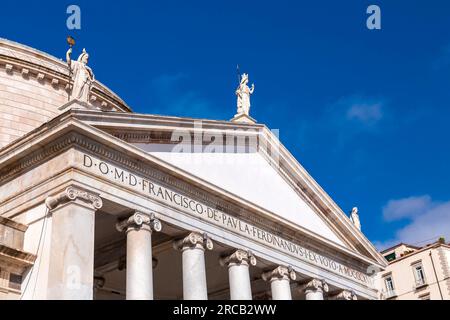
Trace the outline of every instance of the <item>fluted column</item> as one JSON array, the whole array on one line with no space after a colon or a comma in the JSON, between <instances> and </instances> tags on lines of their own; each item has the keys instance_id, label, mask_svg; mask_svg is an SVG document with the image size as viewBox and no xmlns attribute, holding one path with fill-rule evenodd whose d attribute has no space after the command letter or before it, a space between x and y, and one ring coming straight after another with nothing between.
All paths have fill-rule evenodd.
<instances>
[{"instance_id":1,"label":"fluted column","mask_svg":"<svg viewBox=\"0 0 450 320\"><path fill-rule=\"evenodd\" d=\"M296 274L294 270L290 267L278 266L278 267L268 272L263 273L262 276L263 280L269 281L271 286L272 300L292 300L292 296L290 284L290 280L296 280Z\"/></svg>"},{"instance_id":2,"label":"fluted column","mask_svg":"<svg viewBox=\"0 0 450 320\"><path fill-rule=\"evenodd\" d=\"M149 216L140 212L136 212L128 218L116 224L117 230L121 232L125 231L127 236L126 253L126 300L153 300L153 270L152 247L151 235L153 230L160 231L162 227L161 222L152 215Z\"/></svg>"},{"instance_id":3,"label":"fluted column","mask_svg":"<svg viewBox=\"0 0 450 320\"><path fill-rule=\"evenodd\" d=\"M255 266L257 262L254 256L251 252L238 249L230 255L220 258L220 265L228 267L230 290L230 300L252 300L252 296L250 279L249 268L250 265Z\"/></svg>"},{"instance_id":4,"label":"fluted column","mask_svg":"<svg viewBox=\"0 0 450 320\"><path fill-rule=\"evenodd\" d=\"M356 294L352 291L346 290L342 290L342 291L329 297L328 296L328 300L357 300L357 298Z\"/></svg>"},{"instance_id":5,"label":"fluted column","mask_svg":"<svg viewBox=\"0 0 450 320\"><path fill-rule=\"evenodd\" d=\"M183 296L184 300L208 300L205 264L205 259L204 255L205 249L212 250L213 248L213 242L206 234L202 234L198 232L191 232L189 235L182 239L174 242L174 248L182 251L182 263L183 285Z\"/></svg>"},{"instance_id":6,"label":"fluted column","mask_svg":"<svg viewBox=\"0 0 450 320\"><path fill-rule=\"evenodd\" d=\"M45 203L52 217L51 242L49 261L47 299L80 300L93 300L94 278L94 250L95 228L95 212L102 207L102 200L98 195L74 186L70 186L57 195L48 197Z\"/></svg>"},{"instance_id":7,"label":"fluted column","mask_svg":"<svg viewBox=\"0 0 450 320\"><path fill-rule=\"evenodd\" d=\"M320 279L313 279L308 282L300 286L299 290L303 291L305 293L306 299L307 300L324 300L324 292L328 292L328 286L326 282L324 280Z\"/></svg>"}]
</instances>

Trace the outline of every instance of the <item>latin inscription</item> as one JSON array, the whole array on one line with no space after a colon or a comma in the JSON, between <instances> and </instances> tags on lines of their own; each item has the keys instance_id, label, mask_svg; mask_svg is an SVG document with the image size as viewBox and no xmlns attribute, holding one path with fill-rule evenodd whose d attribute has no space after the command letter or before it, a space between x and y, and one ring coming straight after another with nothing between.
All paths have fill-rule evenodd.
<instances>
[{"instance_id":1,"label":"latin inscription","mask_svg":"<svg viewBox=\"0 0 450 320\"><path fill-rule=\"evenodd\" d=\"M216 209L210 207L186 196L168 189L153 182L119 168L114 165L96 159L88 155L84 155L83 160L83 166L109 179L128 186L151 198L165 203L178 208L193 215L239 234L246 236L287 253L294 257L302 259L329 270L336 272L366 285L373 286L373 280L370 276L341 264L335 261L287 240Z\"/></svg>"}]
</instances>

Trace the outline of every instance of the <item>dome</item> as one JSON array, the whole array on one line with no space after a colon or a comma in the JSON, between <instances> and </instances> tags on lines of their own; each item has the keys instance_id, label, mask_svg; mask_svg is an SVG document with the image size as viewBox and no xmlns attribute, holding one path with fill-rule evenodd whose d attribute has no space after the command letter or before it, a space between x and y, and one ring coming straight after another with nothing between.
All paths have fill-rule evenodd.
<instances>
[{"instance_id":1,"label":"dome","mask_svg":"<svg viewBox=\"0 0 450 320\"><path fill-rule=\"evenodd\" d=\"M19 138L62 112L60 107L67 103L69 98L69 70L66 62L45 53L21 44L0 38L0 148ZM91 91L89 99L93 107L104 111L131 112L131 108L113 92L101 83L96 81Z\"/></svg>"}]
</instances>

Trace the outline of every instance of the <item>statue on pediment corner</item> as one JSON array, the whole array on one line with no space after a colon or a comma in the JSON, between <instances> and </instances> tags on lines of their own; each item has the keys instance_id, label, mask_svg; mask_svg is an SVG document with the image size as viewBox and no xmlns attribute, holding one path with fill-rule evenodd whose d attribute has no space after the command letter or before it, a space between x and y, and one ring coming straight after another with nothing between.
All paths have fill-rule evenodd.
<instances>
[{"instance_id":1,"label":"statue on pediment corner","mask_svg":"<svg viewBox=\"0 0 450 320\"><path fill-rule=\"evenodd\" d=\"M351 222L353 223L358 230L361 230L361 225L358 212L358 208L356 207L354 207L351 212L350 217Z\"/></svg>"},{"instance_id":2,"label":"statue on pediment corner","mask_svg":"<svg viewBox=\"0 0 450 320\"><path fill-rule=\"evenodd\" d=\"M84 48L82 52L76 61L71 59L72 49L72 44L66 54L66 58L70 73L72 84L72 88L69 96L69 100L74 99L84 102L89 103L89 99L90 93L92 86L95 81L95 77L91 68L87 66L88 63L89 55Z\"/></svg>"},{"instance_id":3,"label":"statue on pediment corner","mask_svg":"<svg viewBox=\"0 0 450 320\"><path fill-rule=\"evenodd\" d=\"M250 95L253 94L255 87L253 83L251 89L248 85L249 79L248 74L244 73L243 73L241 77L239 86L236 91L237 99L237 113L238 115L242 114L249 115L250 107Z\"/></svg>"}]
</instances>

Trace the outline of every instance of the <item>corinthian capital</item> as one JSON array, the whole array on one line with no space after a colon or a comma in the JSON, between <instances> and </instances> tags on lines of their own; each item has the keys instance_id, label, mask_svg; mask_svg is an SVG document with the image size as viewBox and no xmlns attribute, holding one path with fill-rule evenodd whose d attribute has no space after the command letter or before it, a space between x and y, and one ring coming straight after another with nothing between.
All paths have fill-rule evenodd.
<instances>
[{"instance_id":1,"label":"corinthian capital","mask_svg":"<svg viewBox=\"0 0 450 320\"><path fill-rule=\"evenodd\" d=\"M318 279L313 279L308 282L301 285L300 284L299 290L304 291L315 291L328 292L329 289L327 283L324 281L326 280Z\"/></svg>"},{"instance_id":2,"label":"corinthian capital","mask_svg":"<svg viewBox=\"0 0 450 320\"><path fill-rule=\"evenodd\" d=\"M343 291L327 298L330 300L357 300L357 298L356 294L352 291L347 290L343 290Z\"/></svg>"},{"instance_id":3,"label":"corinthian capital","mask_svg":"<svg viewBox=\"0 0 450 320\"><path fill-rule=\"evenodd\" d=\"M116 224L116 229L120 232L131 229L138 229L142 227L147 227L151 231L155 231L159 232L162 228L162 225L159 219L156 219L154 214L148 215L140 212L136 212L129 217L121 221Z\"/></svg>"},{"instance_id":4,"label":"corinthian capital","mask_svg":"<svg viewBox=\"0 0 450 320\"><path fill-rule=\"evenodd\" d=\"M191 248L200 248L204 250L206 249L211 250L213 249L213 243L212 241L206 233L200 234L202 233L196 232L192 232L184 238L179 240L174 241L173 245L175 249L179 250L183 250Z\"/></svg>"},{"instance_id":5,"label":"corinthian capital","mask_svg":"<svg viewBox=\"0 0 450 320\"><path fill-rule=\"evenodd\" d=\"M79 199L88 204L92 206L96 210L101 208L103 203L101 198L97 195L81 189L77 188L78 187L68 186L64 191L57 195L47 197L45 202L48 209L52 210L64 203L72 201Z\"/></svg>"},{"instance_id":6,"label":"corinthian capital","mask_svg":"<svg viewBox=\"0 0 450 320\"><path fill-rule=\"evenodd\" d=\"M238 249L238 250L234 251L231 255L225 256L220 259L220 264L223 266L228 265L226 266L241 265L250 265L255 266L257 263L256 257L249 251Z\"/></svg>"},{"instance_id":7,"label":"corinthian capital","mask_svg":"<svg viewBox=\"0 0 450 320\"><path fill-rule=\"evenodd\" d=\"M264 281L285 280L292 280L292 281L296 280L296 274L292 267L279 266L274 269L270 271L266 272L262 274L262 277Z\"/></svg>"}]
</instances>

